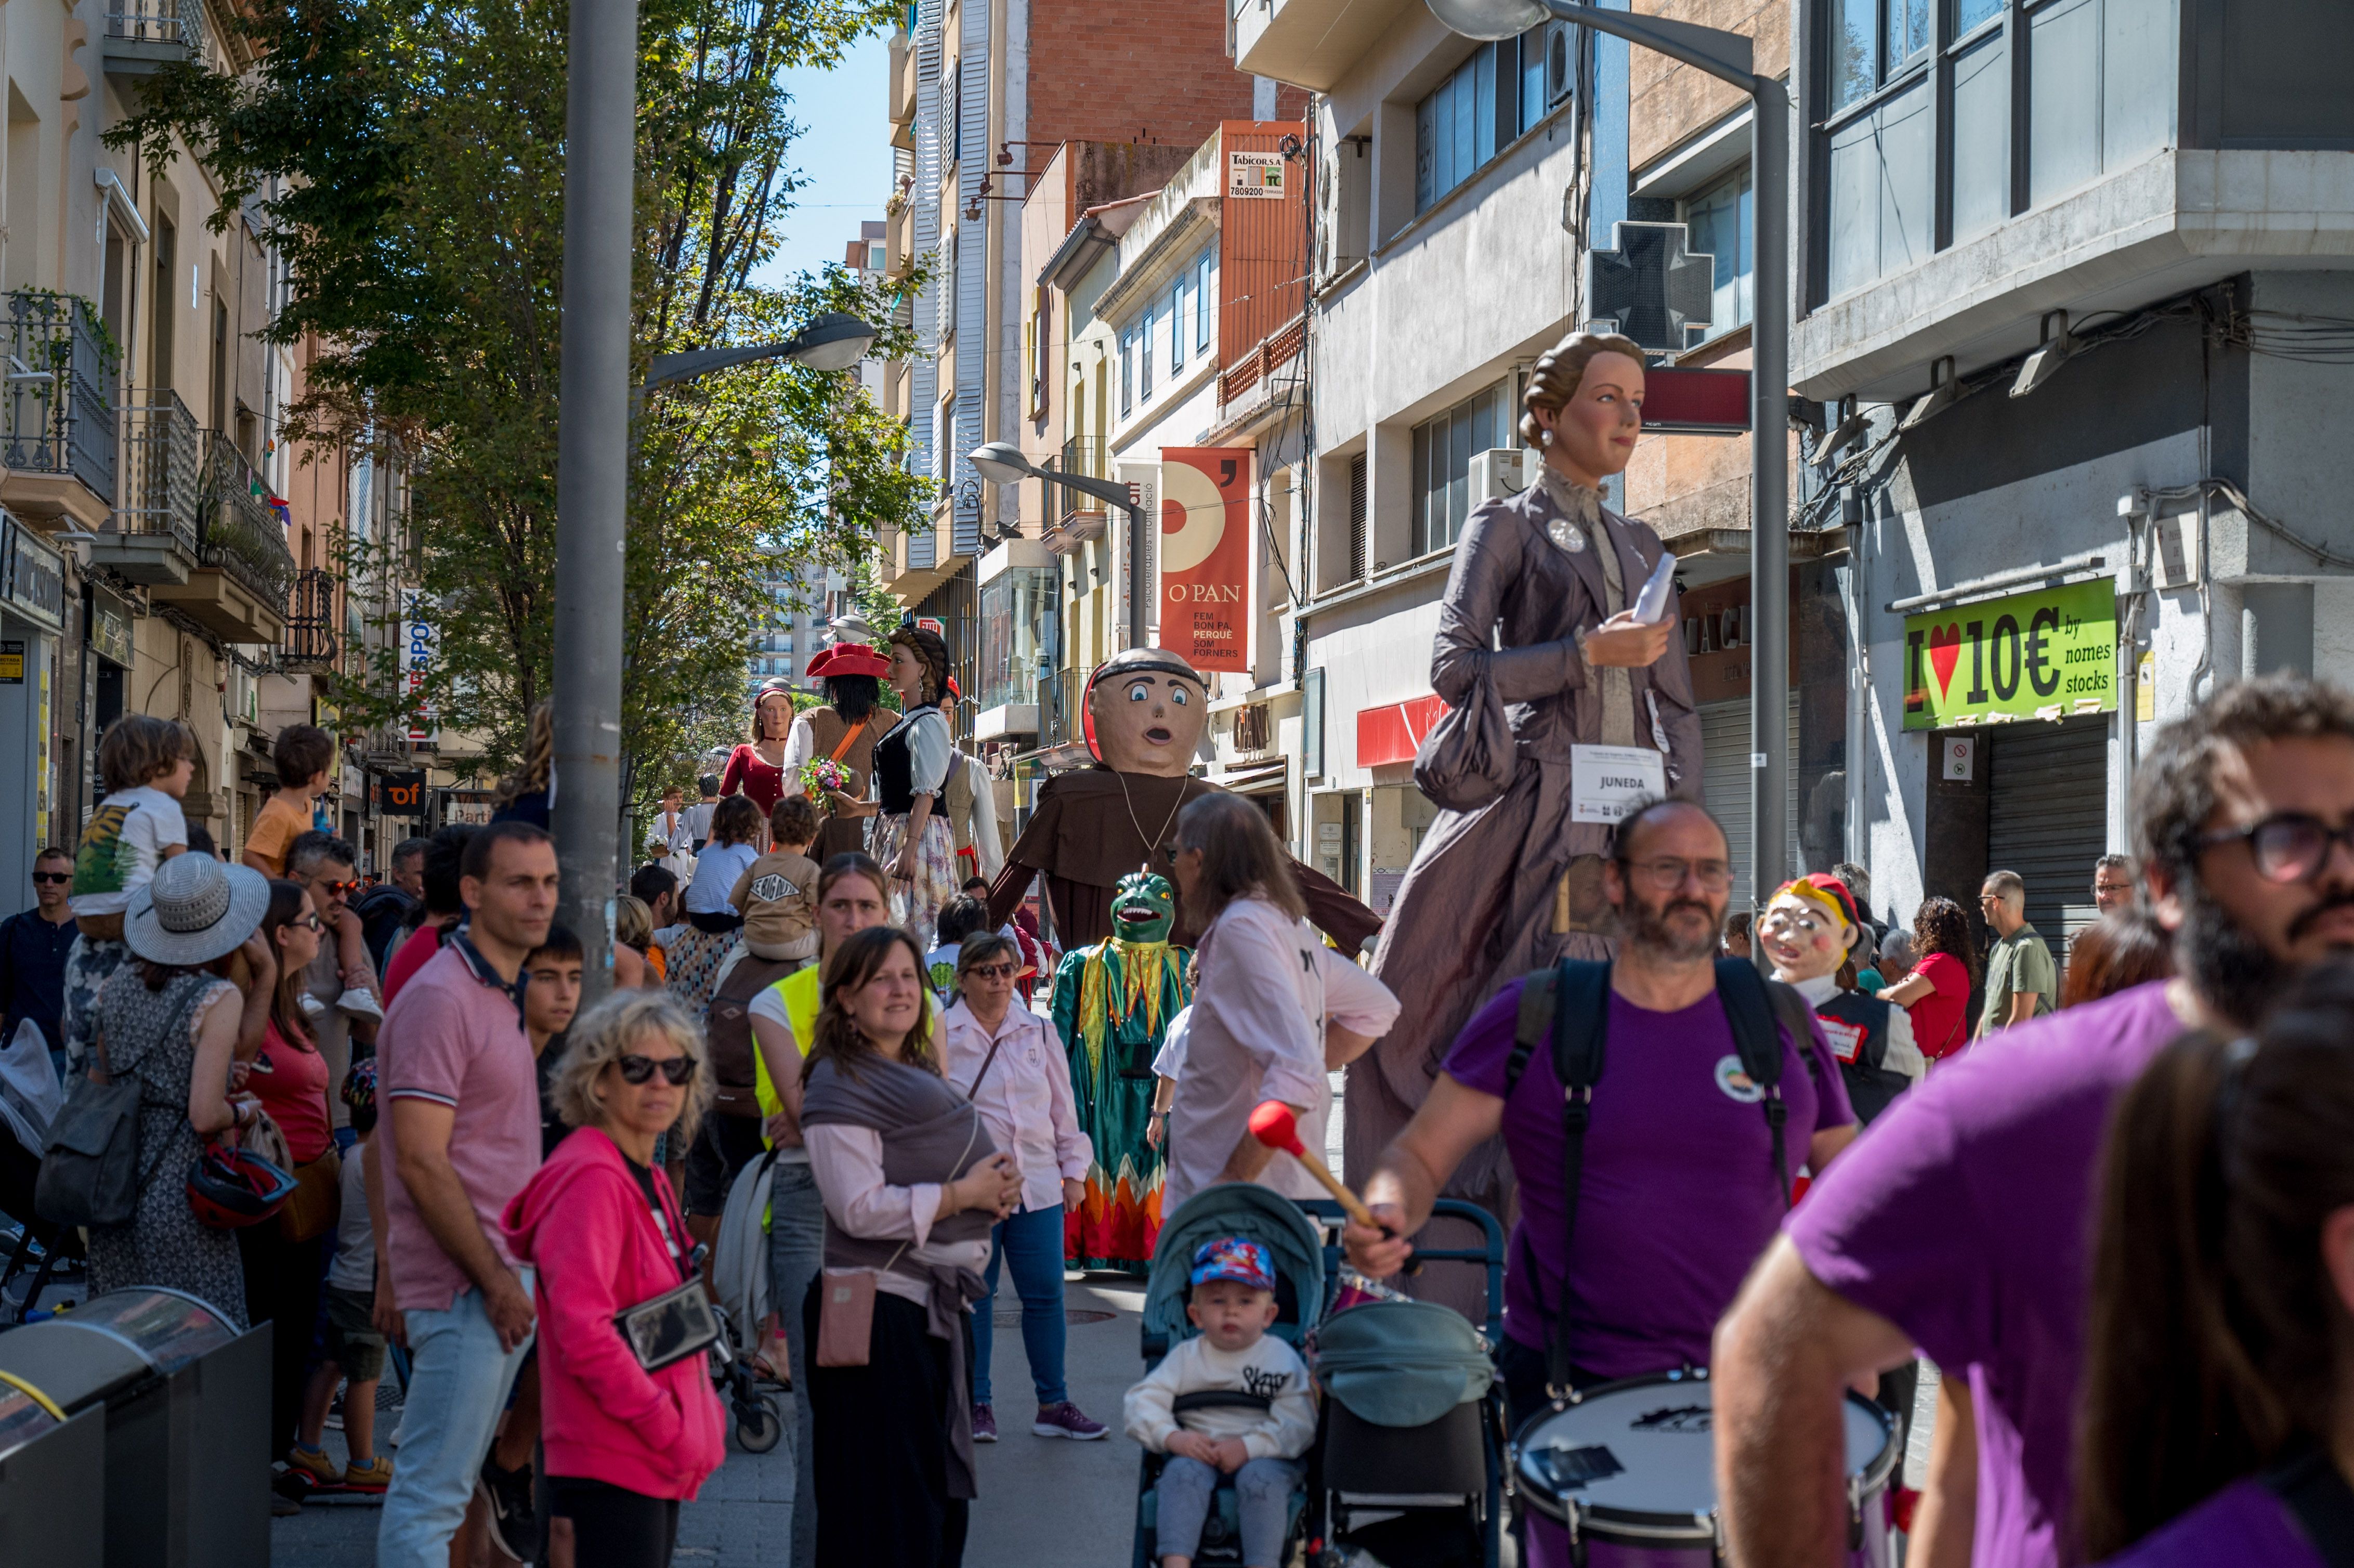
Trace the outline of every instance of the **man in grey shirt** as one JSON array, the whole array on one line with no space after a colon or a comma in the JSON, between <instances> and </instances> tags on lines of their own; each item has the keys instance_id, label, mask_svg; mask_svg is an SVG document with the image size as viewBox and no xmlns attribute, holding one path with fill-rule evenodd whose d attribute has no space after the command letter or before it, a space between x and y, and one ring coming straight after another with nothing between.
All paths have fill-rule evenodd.
<instances>
[{"instance_id":1,"label":"man in grey shirt","mask_svg":"<svg viewBox=\"0 0 2354 1568\"><path fill-rule=\"evenodd\" d=\"M2024 880L2015 872L2000 869L1989 874L1983 885L1979 901L1984 916L1998 937L1988 955L1984 1006L1976 1036L1981 1039L1999 1030L2055 1010L2057 989L2056 965L2046 941L2024 917Z\"/></svg>"}]
</instances>

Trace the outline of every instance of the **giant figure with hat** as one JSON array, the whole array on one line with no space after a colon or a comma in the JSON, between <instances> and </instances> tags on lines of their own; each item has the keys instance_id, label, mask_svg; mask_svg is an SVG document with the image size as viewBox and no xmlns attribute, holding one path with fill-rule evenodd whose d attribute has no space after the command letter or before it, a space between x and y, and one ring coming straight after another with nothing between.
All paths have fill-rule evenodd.
<instances>
[{"instance_id":1,"label":"giant figure with hat","mask_svg":"<svg viewBox=\"0 0 2354 1568\"><path fill-rule=\"evenodd\" d=\"M786 770L826 814L809 855L822 865L835 853L865 851L867 832L863 813L853 809L867 796L875 742L891 727L896 715L880 705L880 680L888 671L888 659L869 641L843 641L823 649L809 660L808 675L821 682L826 701L796 715L785 754ZM802 779L820 762L830 762L843 777L839 790L809 789Z\"/></svg>"}]
</instances>

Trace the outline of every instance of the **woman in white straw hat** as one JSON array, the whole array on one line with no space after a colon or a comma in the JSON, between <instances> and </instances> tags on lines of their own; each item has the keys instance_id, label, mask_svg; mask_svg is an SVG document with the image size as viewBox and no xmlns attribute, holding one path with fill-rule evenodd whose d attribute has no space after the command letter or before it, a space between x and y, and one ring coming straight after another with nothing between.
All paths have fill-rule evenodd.
<instances>
[{"instance_id":1,"label":"woman in white straw hat","mask_svg":"<svg viewBox=\"0 0 2354 1568\"><path fill-rule=\"evenodd\" d=\"M209 1137L252 1123L259 1102L228 1093L233 1057L248 1009L266 1012L275 989L276 963L268 945L253 938L271 897L268 879L249 869L193 853L166 860L125 910L124 938L134 959L108 980L98 999L98 1048L92 1054L92 1073L140 1083L139 1204L129 1225L92 1228L89 1244L89 1288L92 1295L133 1285L163 1286L197 1296L242 1328L247 1322L244 1277L236 1234L199 1224L185 1191L186 1175ZM241 948L254 973L251 993L245 997L215 969Z\"/></svg>"}]
</instances>

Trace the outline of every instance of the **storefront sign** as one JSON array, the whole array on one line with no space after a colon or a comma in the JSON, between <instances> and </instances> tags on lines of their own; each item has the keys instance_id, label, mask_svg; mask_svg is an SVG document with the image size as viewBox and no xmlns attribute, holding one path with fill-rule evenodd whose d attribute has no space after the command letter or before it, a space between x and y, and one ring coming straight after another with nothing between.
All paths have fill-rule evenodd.
<instances>
[{"instance_id":1,"label":"storefront sign","mask_svg":"<svg viewBox=\"0 0 2354 1568\"><path fill-rule=\"evenodd\" d=\"M12 516L0 513L0 595L12 609L53 633L63 629L65 569L63 556Z\"/></svg>"},{"instance_id":2,"label":"storefront sign","mask_svg":"<svg viewBox=\"0 0 2354 1568\"><path fill-rule=\"evenodd\" d=\"M419 770L403 773L379 774L374 777L376 787L376 809L383 815L420 818L426 814L426 773Z\"/></svg>"},{"instance_id":3,"label":"storefront sign","mask_svg":"<svg viewBox=\"0 0 2354 1568\"><path fill-rule=\"evenodd\" d=\"M1246 673L1249 669L1250 482L1252 450L1245 448L1192 449L1166 448L1161 452L1161 552L1162 607L1160 642L1204 672Z\"/></svg>"},{"instance_id":4,"label":"storefront sign","mask_svg":"<svg viewBox=\"0 0 2354 1568\"><path fill-rule=\"evenodd\" d=\"M1447 711L1444 701L1434 694L1406 701L1358 711L1356 724L1356 763L1363 768L1415 761L1420 744Z\"/></svg>"},{"instance_id":5,"label":"storefront sign","mask_svg":"<svg viewBox=\"0 0 2354 1568\"><path fill-rule=\"evenodd\" d=\"M434 627L429 618L429 601L424 593L412 590L407 597L402 621L404 692L409 702L409 738L412 745L424 745L431 740L433 728L431 710L423 694L431 666L435 638Z\"/></svg>"},{"instance_id":6,"label":"storefront sign","mask_svg":"<svg viewBox=\"0 0 2354 1568\"><path fill-rule=\"evenodd\" d=\"M25 673L27 644L25 641L13 639L0 641L0 684L21 685L25 683Z\"/></svg>"},{"instance_id":7,"label":"storefront sign","mask_svg":"<svg viewBox=\"0 0 2354 1568\"><path fill-rule=\"evenodd\" d=\"M127 609L108 595L93 590L88 629L89 644L100 656L128 670L133 662L131 621Z\"/></svg>"},{"instance_id":8,"label":"storefront sign","mask_svg":"<svg viewBox=\"0 0 2354 1568\"><path fill-rule=\"evenodd\" d=\"M2101 579L1906 617L1905 730L1975 725L2008 718L2052 718L2113 710L2117 706L2119 677L2114 584Z\"/></svg>"},{"instance_id":9,"label":"storefront sign","mask_svg":"<svg viewBox=\"0 0 2354 1568\"><path fill-rule=\"evenodd\" d=\"M1279 154L1234 151L1228 153L1229 173L1225 194L1230 197L1250 199L1278 199L1282 196L1285 178L1285 161Z\"/></svg>"}]
</instances>

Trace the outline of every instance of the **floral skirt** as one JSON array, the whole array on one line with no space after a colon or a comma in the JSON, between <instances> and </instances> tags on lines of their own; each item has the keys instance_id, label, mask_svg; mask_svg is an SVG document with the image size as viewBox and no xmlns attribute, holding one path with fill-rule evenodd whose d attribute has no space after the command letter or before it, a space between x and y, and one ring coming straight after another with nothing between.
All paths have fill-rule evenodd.
<instances>
[{"instance_id":1,"label":"floral skirt","mask_svg":"<svg viewBox=\"0 0 2354 1568\"><path fill-rule=\"evenodd\" d=\"M911 933L925 952L936 945L936 923L940 909L959 894L960 882L950 828L946 818L936 810L928 817L917 850L912 882L896 878L896 864L906 841L909 815L880 814L868 820L868 853L884 869L888 878L892 923Z\"/></svg>"}]
</instances>

